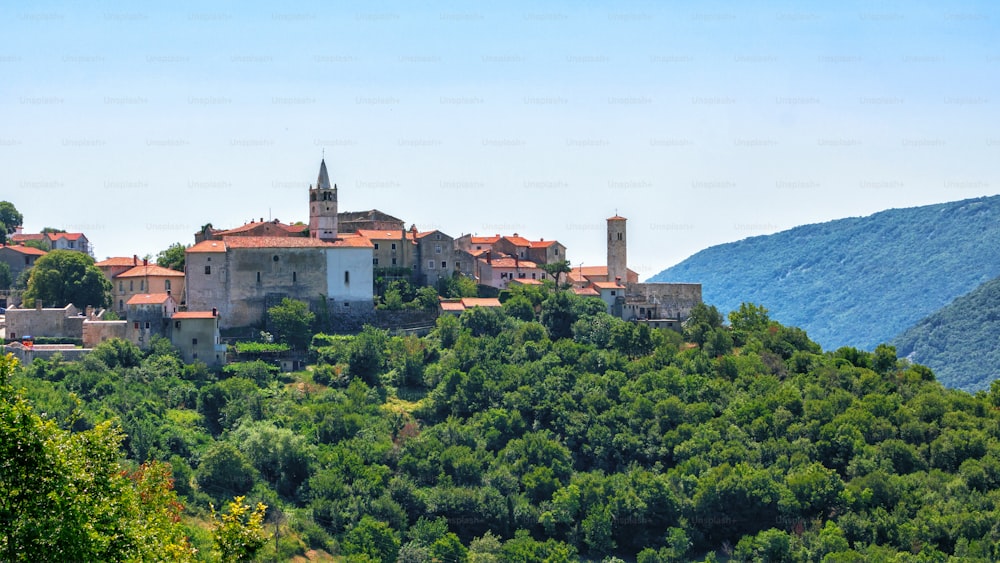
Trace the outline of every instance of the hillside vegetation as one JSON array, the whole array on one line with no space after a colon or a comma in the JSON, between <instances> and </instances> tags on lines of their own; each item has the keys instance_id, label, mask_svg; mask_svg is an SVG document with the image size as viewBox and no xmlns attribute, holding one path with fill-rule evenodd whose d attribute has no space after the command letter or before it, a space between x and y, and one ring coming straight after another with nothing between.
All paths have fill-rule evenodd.
<instances>
[{"instance_id":1,"label":"hillside vegetation","mask_svg":"<svg viewBox=\"0 0 1000 563\"><path fill-rule=\"evenodd\" d=\"M35 360L11 380L51 424L82 433L110 419L124 432L122 470L159 460L170 466L196 560L219 557L199 522L236 495L268 506L263 527L273 535L257 554L259 560L288 560L312 549L342 556L348 561L610 561L612 556L643 562L725 559L764 561L972 560L988 561L1000 558L1000 387L975 395L943 388L928 369L897 359L893 348L821 350L802 330L773 322L763 308L745 305L729 315L729 328L715 307L698 306L683 335L646 329L608 316L601 301L532 287L506 299L503 310L475 308L457 318L443 315L429 337L394 336L369 327L356 336L315 336L311 346L314 365L307 372L280 374L262 361L232 364L220 374L182 364L163 340L146 356L125 341L108 341L79 363Z\"/></svg>"},{"instance_id":2,"label":"hillside vegetation","mask_svg":"<svg viewBox=\"0 0 1000 563\"><path fill-rule=\"evenodd\" d=\"M901 355L932 368L941 382L948 386L971 391L988 389L1000 373L1000 277L987 282L938 311L925 318L892 341Z\"/></svg>"},{"instance_id":3,"label":"hillside vegetation","mask_svg":"<svg viewBox=\"0 0 1000 563\"><path fill-rule=\"evenodd\" d=\"M851 218L797 227L783 232L711 247L652 277L651 281L702 282L704 300L731 311L744 301L765 304L779 322L800 327L826 348L853 346L868 350L893 338L923 318L1000 274L1000 196L912 208L888 210L864 218Z\"/></svg>"}]
</instances>

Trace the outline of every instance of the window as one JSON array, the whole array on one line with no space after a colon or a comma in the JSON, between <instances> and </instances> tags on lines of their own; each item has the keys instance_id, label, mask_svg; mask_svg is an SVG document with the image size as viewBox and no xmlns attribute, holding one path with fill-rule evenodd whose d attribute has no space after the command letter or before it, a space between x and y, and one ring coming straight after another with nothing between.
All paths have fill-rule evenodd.
<instances>
[{"instance_id":1,"label":"window","mask_svg":"<svg viewBox=\"0 0 1000 563\"><path fill-rule=\"evenodd\" d=\"M379 259L377 258L373 258L373 265L377 266L379 263Z\"/></svg>"},{"instance_id":2,"label":"window","mask_svg":"<svg viewBox=\"0 0 1000 563\"><path fill-rule=\"evenodd\" d=\"M618 233L617 235L617 239L620 241L623 240L623 235L622 233Z\"/></svg>"},{"instance_id":3,"label":"window","mask_svg":"<svg viewBox=\"0 0 1000 563\"><path fill-rule=\"evenodd\" d=\"M441 263L441 267L442 269L446 269L447 268L447 264L446 261L442 261Z\"/></svg>"},{"instance_id":4,"label":"window","mask_svg":"<svg viewBox=\"0 0 1000 563\"><path fill-rule=\"evenodd\" d=\"M375 242L374 244L374 248L375 250L379 250L379 243Z\"/></svg>"},{"instance_id":5,"label":"window","mask_svg":"<svg viewBox=\"0 0 1000 563\"><path fill-rule=\"evenodd\" d=\"M434 261L432 260L428 260L428 269L434 269Z\"/></svg>"},{"instance_id":6,"label":"window","mask_svg":"<svg viewBox=\"0 0 1000 563\"><path fill-rule=\"evenodd\" d=\"M441 245L435 245L434 249L436 254L441 254Z\"/></svg>"},{"instance_id":7,"label":"window","mask_svg":"<svg viewBox=\"0 0 1000 563\"><path fill-rule=\"evenodd\" d=\"M198 354L196 352L192 354L192 359L196 359L198 358Z\"/></svg>"},{"instance_id":8,"label":"window","mask_svg":"<svg viewBox=\"0 0 1000 563\"><path fill-rule=\"evenodd\" d=\"M150 324L147 320L147 322L145 322L144 328L148 330L150 328Z\"/></svg>"},{"instance_id":9,"label":"window","mask_svg":"<svg viewBox=\"0 0 1000 563\"><path fill-rule=\"evenodd\" d=\"M612 290L611 292L611 296L616 296L616 291Z\"/></svg>"},{"instance_id":10,"label":"window","mask_svg":"<svg viewBox=\"0 0 1000 563\"><path fill-rule=\"evenodd\" d=\"M279 260L279 256L278 255L274 255L273 257L273 261L276 262L280 261Z\"/></svg>"},{"instance_id":11,"label":"window","mask_svg":"<svg viewBox=\"0 0 1000 563\"><path fill-rule=\"evenodd\" d=\"M140 292L145 290L145 285L144 281L146 280L140 280Z\"/></svg>"},{"instance_id":12,"label":"window","mask_svg":"<svg viewBox=\"0 0 1000 563\"><path fill-rule=\"evenodd\" d=\"M350 280L349 271L344 271L344 284L346 285L350 283Z\"/></svg>"},{"instance_id":13,"label":"window","mask_svg":"<svg viewBox=\"0 0 1000 563\"><path fill-rule=\"evenodd\" d=\"M207 275L210 275L211 273L211 267L210 265L206 265L204 269L204 273Z\"/></svg>"},{"instance_id":14,"label":"window","mask_svg":"<svg viewBox=\"0 0 1000 563\"><path fill-rule=\"evenodd\" d=\"M396 243L392 243L391 246L391 250L396 250Z\"/></svg>"},{"instance_id":15,"label":"window","mask_svg":"<svg viewBox=\"0 0 1000 563\"><path fill-rule=\"evenodd\" d=\"M531 275L532 279L536 279L536 273L533 272Z\"/></svg>"},{"instance_id":16,"label":"window","mask_svg":"<svg viewBox=\"0 0 1000 563\"><path fill-rule=\"evenodd\" d=\"M175 320L174 327L176 329L180 329L181 327L181 321L177 320L176 322Z\"/></svg>"},{"instance_id":17,"label":"window","mask_svg":"<svg viewBox=\"0 0 1000 563\"><path fill-rule=\"evenodd\" d=\"M170 291L171 289L171 281L169 280L165 280L164 285L164 287L166 291Z\"/></svg>"},{"instance_id":18,"label":"window","mask_svg":"<svg viewBox=\"0 0 1000 563\"><path fill-rule=\"evenodd\" d=\"M391 260L391 262L393 266L397 265L397 260L394 256Z\"/></svg>"},{"instance_id":19,"label":"window","mask_svg":"<svg viewBox=\"0 0 1000 563\"><path fill-rule=\"evenodd\" d=\"M554 250L554 255L557 256L559 255L559 251L558 247L555 247Z\"/></svg>"},{"instance_id":20,"label":"window","mask_svg":"<svg viewBox=\"0 0 1000 563\"><path fill-rule=\"evenodd\" d=\"M139 322L137 321L135 321L133 326L134 330L139 330Z\"/></svg>"},{"instance_id":21,"label":"window","mask_svg":"<svg viewBox=\"0 0 1000 563\"><path fill-rule=\"evenodd\" d=\"M124 304L123 300L120 299L119 302L119 310L124 310Z\"/></svg>"},{"instance_id":22,"label":"window","mask_svg":"<svg viewBox=\"0 0 1000 563\"><path fill-rule=\"evenodd\" d=\"M130 293L132 291L134 291L134 280L130 280L129 289Z\"/></svg>"},{"instance_id":23,"label":"window","mask_svg":"<svg viewBox=\"0 0 1000 563\"><path fill-rule=\"evenodd\" d=\"M73 249L75 248L75 243L74 241L70 241L68 244L68 248Z\"/></svg>"},{"instance_id":24,"label":"window","mask_svg":"<svg viewBox=\"0 0 1000 563\"><path fill-rule=\"evenodd\" d=\"M256 272L256 282L259 283L261 282L261 272L257 271L259 272Z\"/></svg>"},{"instance_id":25,"label":"window","mask_svg":"<svg viewBox=\"0 0 1000 563\"><path fill-rule=\"evenodd\" d=\"M30 258L26 256L24 258L24 262L26 266L30 265Z\"/></svg>"},{"instance_id":26,"label":"window","mask_svg":"<svg viewBox=\"0 0 1000 563\"><path fill-rule=\"evenodd\" d=\"M124 283L121 279L119 282L119 292L122 293L124 292Z\"/></svg>"},{"instance_id":27,"label":"window","mask_svg":"<svg viewBox=\"0 0 1000 563\"><path fill-rule=\"evenodd\" d=\"M292 276L292 280L294 284L297 280L297 272L295 272L293 271Z\"/></svg>"},{"instance_id":28,"label":"window","mask_svg":"<svg viewBox=\"0 0 1000 563\"><path fill-rule=\"evenodd\" d=\"M192 345L197 345L198 343L198 339L196 338L192 338Z\"/></svg>"},{"instance_id":29,"label":"window","mask_svg":"<svg viewBox=\"0 0 1000 563\"><path fill-rule=\"evenodd\" d=\"M455 268L456 270L460 270L461 268L461 262L456 262L455 264Z\"/></svg>"}]
</instances>

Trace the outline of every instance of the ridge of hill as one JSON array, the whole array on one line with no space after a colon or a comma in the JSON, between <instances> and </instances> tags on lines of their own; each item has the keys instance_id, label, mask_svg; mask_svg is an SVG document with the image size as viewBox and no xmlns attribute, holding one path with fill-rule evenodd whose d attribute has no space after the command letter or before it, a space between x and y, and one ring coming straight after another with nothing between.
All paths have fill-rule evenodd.
<instances>
[{"instance_id":1,"label":"ridge of hill","mask_svg":"<svg viewBox=\"0 0 1000 563\"><path fill-rule=\"evenodd\" d=\"M986 281L1000 275L1000 195L925 206L887 210L864 217L849 218L801 226L770 235L753 237L705 249L650 278L652 282L695 281L702 283L704 301L727 311L737 309L742 301L765 305L775 320L807 330L810 337L828 350L847 345L871 350Z\"/></svg>"},{"instance_id":2,"label":"ridge of hill","mask_svg":"<svg viewBox=\"0 0 1000 563\"><path fill-rule=\"evenodd\" d=\"M995 278L985 283L941 309L926 317L895 338L892 342L900 356L930 367L935 373L939 381L947 386L971 392L988 389L993 380L1000 376L1000 349L995 345L1000 339L1000 278Z\"/></svg>"}]
</instances>

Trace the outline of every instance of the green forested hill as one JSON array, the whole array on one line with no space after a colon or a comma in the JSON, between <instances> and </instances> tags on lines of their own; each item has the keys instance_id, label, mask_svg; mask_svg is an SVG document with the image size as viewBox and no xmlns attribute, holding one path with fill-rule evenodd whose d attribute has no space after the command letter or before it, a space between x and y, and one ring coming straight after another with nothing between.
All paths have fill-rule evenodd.
<instances>
[{"instance_id":1,"label":"green forested hill","mask_svg":"<svg viewBox=\"0 0 1000 563\"><path fill-rule=\"evenodd\" d=\"M475 308L457 318L443 315L429 337L393 336L372 327L355 336L314 336L309 371L281 375L261 361L235 363L215 375L201 366L183 366L163 340L147 355L123 340L104 343L82 362L37 361L21 368L11 381L50 424L83 435L102 420L114 420L124 433L122 468L158 460L168 463L186 519L206 520L211 509L238 495L268 505L264 528L271 534L256 560L288 560L316 549L354 561L564 562L569 561L718 561L996 561L1000 556L1000 387L975 395L941 387L929 369L896 359L893 348L821 350L802 330L772 322L764 309L747 305L730 315L728 328L715 308L698 306L684 335L633 325L606 315L602 301L530 287L508 300L502 310ZM186 524L195 560L221 560L201 525ZM33 514L16 514L23 550L35 546ZM21 432L14 418L0 417L0 443ZM0 469L19 465L21 454L12 449ZM3 490L18 489L7 470L0 472ZM59 560L80 559L69 545Z\"/></svg>"},{"instance_id":2,"label":"green forested hill","mask_svg":"<svg viewBox=\"0 0 1000 563\"><path fill-rule=\"evenodd\" d=\"M851 218L798 227L786 231L709 248L652 277L652 281L701 282L705 301L730 311L744 301L764 304L778 321L805 329L811 338L828 348L853 346L869 350L901 333L921 319L1000 274L1000 196L904 209L893 209L862 218Z\"/></svg>"},{"instance_id":3,"label":"green forested hill","mask_svg":"<svg viewBox=\"0 0 1000 563\"><path fill-rule=\"evenodd\" d=\"M987 282L922 320L892 341L901 355L932 368L941 382L948 386L971 391L988 389L992 381L1000 376L1000 277Z\"/></svg>"}]
</instances>

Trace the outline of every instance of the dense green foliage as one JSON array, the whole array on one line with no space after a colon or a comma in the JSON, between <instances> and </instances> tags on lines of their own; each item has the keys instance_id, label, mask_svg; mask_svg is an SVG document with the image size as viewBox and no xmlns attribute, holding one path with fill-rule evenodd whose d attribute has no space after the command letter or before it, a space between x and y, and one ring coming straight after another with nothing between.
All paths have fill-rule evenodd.
<instances>
[{"instance_id":1,"label":"dense green foliage","mask_svg":"<svg viewBox=\"0 0 1000 563\"><path fill-rule=\"evenodd\" d=\"M1000 274L1000 195L915 208L890 210L862 218L852 218L798 227L783 232L711 247L652 277L652 281L701 282L704 300L727 311L737 308L742 301L768 304L775 320L805 329L819 344L831 349L846 345L871 350L879 343L886 342L960 296Z\"/></svg>"},{"instance_id":2,"label":"dense green foliage","mask_svg":"<svg viewBox=\"0 0 1000 563\"><path fill-rule=\"evenodd\" d=\"M7 236L15 232L15 228L22 225L23 221L23 216L16 208L13 203L6 201L0 201L0 241L6 241Z\"/></svg>"},{"instance_id":3,"label":"dense green foliage","mask_svg":"<svg viewBox=\"0 0 1000 563\"><path fill-rule=\"evenodd\" d=\"M996 560L1000 555L1000 411L1000 385L977 395L941 387L929 369L897 359L893 347L882 345L871 352L849 347L826 353L800 329L775 323L764 308L746 303L724 317L714 306L699 306L682 335L627 323L606 314L601 301L534 287L505 294L506 301L525 299L536 313L524 319L526 308L476 309L441 318L428 337L397 336L369 327L355 336L314 336L309 350L317 365L297 374L276 374L246 361L213 375L200 365L183 366L165 346L138 360L120 343L77 363L36 360L15 379L55 424L81 432L115 416L128 436L122 446L135 463L161 459L173 468L176 489L194 515L237 495L281 513L279 541L261 546L260 558L286 560L310 547L345 556L345 561L611 561L610 557L644 562L732 558L749 561Z\"/></svg>"},{"instance_id":4,"label":"dense green foliage","mask_svg":"<svg viewBox=\"0 0 1000 563\"><path fill-rule=\"evenodd\" d=\"M184 271L186 252L186 246L181 243L173 243L165 250L158 252L155 263L159 266L180 271Z\"/></svg>"},{"instance_id":5,"label":"dense green foliage","mask_svg":"<svg viewBox=\"0 0 1000 563\"><path fill-rule=\"evenodd\" d=\"M971 391L986 390L1000 375L1000 309L1000 277L987 282L938 311L922 320L892 341L901 355L932 368L940 382L948 386Z\"/></svg>"},{"instance_id":6,"label":"dense green foliage","mask_svg":"<svg viewBox=\"0 0 1000 563\"><path fill-rule=\"evenodd\" d=\"M312 327L315 320L315 314L311 312L305 302L292 299L286 297L277 305L270 307L267 311L267 317L268 325L275 336L279 341L297 349L304 349L309 343L312 333Z\"/></svg>"},{"instance_id":7,"label":"dense green foliage","mask_svg":"<svg viewBox=\"0 0 1000 563\"><path fill-rule=\"evenodd\" d=\"M41 300L45 307L63 307L70 303L82 310L88 306L101 307L107 306L111 301L111 283L95 265L92 257L81 252L66 250L55 250L39 258L30 270L30 275L23 298L26 306L33 306L36 299Z\"/></svg>"}]
</instances>

